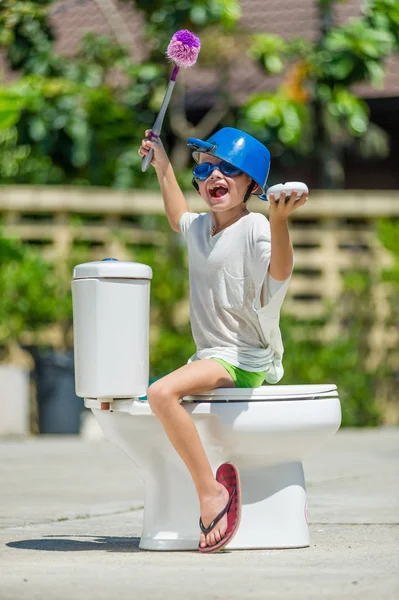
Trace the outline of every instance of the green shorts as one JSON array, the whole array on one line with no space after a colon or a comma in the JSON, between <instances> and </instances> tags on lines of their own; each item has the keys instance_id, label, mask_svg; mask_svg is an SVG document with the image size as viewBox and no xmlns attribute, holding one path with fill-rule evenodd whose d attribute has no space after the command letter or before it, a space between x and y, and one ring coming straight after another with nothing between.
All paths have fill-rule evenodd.
<instances>
[{"instance_id":1,"label":"green shorts","mask_svg":"<svg viewBox=\"0 0 399 600\"><path fill-rule=\"evenodd\" d=\"M230 364L222 359L214 357L211 357L215 360L221 364L228 372L231 376L237 388L253 388L260 387L264 381L266 372L265 371L259 372L250 372Z\"/></svg>"}]
</instances>

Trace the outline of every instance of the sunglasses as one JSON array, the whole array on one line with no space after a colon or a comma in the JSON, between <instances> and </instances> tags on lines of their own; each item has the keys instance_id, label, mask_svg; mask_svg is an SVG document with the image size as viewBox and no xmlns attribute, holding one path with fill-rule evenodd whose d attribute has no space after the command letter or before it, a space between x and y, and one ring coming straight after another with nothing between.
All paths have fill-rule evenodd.
<instances>
[{"instance_id":1,"label":"sunglasses","mask_svg":"<svg viewBox=\"0 0 399 600\"><path fill-rule=\"evenodd\" d=\"M219 163L212 163L206 162L198 164L193 168L193 175L195 181L203 181L207 179L216 168L224 175L228 177L235 177L240 175L244 172L226 161L223 161Z\"/></svg>"}]
</instances>

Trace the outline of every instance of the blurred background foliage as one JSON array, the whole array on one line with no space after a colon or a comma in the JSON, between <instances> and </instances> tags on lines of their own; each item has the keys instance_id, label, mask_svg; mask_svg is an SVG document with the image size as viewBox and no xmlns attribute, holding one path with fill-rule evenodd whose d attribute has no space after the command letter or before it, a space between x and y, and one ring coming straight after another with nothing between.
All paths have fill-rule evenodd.
<instances>
[{"instance_id":1,"label":"blurred background foliage","mask_svg":"<svg viewBox=\"0 0 399 600\"><path fill-rule=\"evenodd\" d=\"M320 36L314 42L295 37L289 41L269 33L250 34L239 25L240 5L238 0L159 0L149 3L144 0L130 0L145 19L144 35L148 45L147 60L139 62L124 48L105 36L85 35L75 56L67 58L56 54L49 16L52 0L34 2L2 0L0 4L0 45L5 49L9 66L22 75L16 82L0 84L0 183L66 183L74 185L103 185L121 188L155 186L154 174L142 175L136 150L145 130L153 121L162 99L170 69L163 55L173 33L180 28L188 28L201 36L203 47L200 60L203 67L212 64L217 56L227 67L221 70L220 98L215 103L215 119L208 113L197 126L204 136L231 119L269 145L274 157L288 149L297 154L311 154L320 164L320 187L340 187L344 176L339 163L339 149L361 139L356 148L363 153L385 155L388 151L387 135L370 122L367 104L349 89L355 84L369 82L377 86L383 84L385 59L399 48L399 29L397 0L371 0L365 5L363 17L336 25L333 17L336 0L319 0ZM223 79L243 48L267 75L284 74L284 81L274 93L259 93L253 96L238 110L228 102ZM173 104L164 129L165 141L181 134L183 144L189 125L178 118L179 127L173 126Z\"/></svg>"},{"instance_id":2,"label":"blurred background foliage","mask_svg":"<svg viewBox=\"0 0 399 600\"><path fill-rule=\"evenodd\" d=\"M344 147L368 155L387 156L390 144L386 133L370 122L368 106L352 89L357 84L383 85L385 60L399 48L399 5L397 0L369 0L361 17L338 25L333 18L337 0L318 0L321 33L314 41L294 37L288 41L270 33L253 34L240 27L240 2L236 0L127 0L143 15L147 52L145 60L138 60L125 48L105 36L85 34L73 58L57 55L54 50L55 37L48 15L54 0L0 0L0 43L10 68L19 74L13 82L0 81L0 184L61 184L84 186L108 186L121 189L158 189L153 169L142 175L137 150L145 129L151 126L163 97L170 69L163 54L174 31L186 28L198 34L202 39L201 64L208 67L219 56L220 82L213 108L196 123L189 123L178 102L172 103L164 127L164 138L184 189L189 189L191 178L185 140L188 135L207 136L216 128L230 123L248 131L267 144L275 158L289 151L294 157L310 156L318 163L319 188L341 188L345 179L340 156ZM286 351L284 383L339 382L346 425L376 425L382 420L382 410L375 395L384 381L390 390L397 384L398 372L388 348L384 366L368 365L368 333L373 323L373 287L376 282L362 272L348 274L339 306L328 307L322 320L300 322L301 334L298 338L298 323L285 315L281 322ZM69 288L70 267L85 258L72 254L64 265L46 262L38 252L2 236L0 271L0 346L12 339L22 340L23 329L38 331L49 323L63 322L66 345L72 319ZM178 317L188 293L185 251L171 232L166 250L138 246L131 258L151 265L155 274L152 286L152 316L155 326L151 347L151 377L158 377L183 364L194 350L188 322ZM266 75L283 75L283 82L276 90L254 94L240 108L231 105L226 85L228 74L239 54L245 51ZM380 275L389 287L392 321L398 322L396 299L399 288L399 223L382 221L378 233L384 246L395 256L396 266ZM334 318L345 324L344 334L323 344L318 334L323 323ZM159 218L156 227L167 230L166 220ZM175 95L183 93L180 85Z\"/></svg>"},{"instance_id":3,"label":"blurred background foliage","mask_svg":"<svg viewBox=\"0 0 399 600\"><path fill-rule=\"evenodd\" d=\"M344 174L340 158L343 147L351 146L365 156L375 155L386 156L389 151L389 141L386 133L370 121L367 104L350 89L353 85L368 82L376 86L383 86L385 69L384 62L392 53L398 51L399 20L397 0L372 0L364 5L362 18L352 19L343 24L335 24L333 14L336 0L319 0L320 34L318 40L312 41L296 38L286 41L278 36L261 33L256 36L249 50L250 56L270 75L285 73L285 80L275 94L258 94L248 100L241 112L241 126L250 131L269 146L274 156L278 156L288 147L299 153L311 154L319 165L319 188L343 188Z\"/></svg>"},{"instance_id":4,"label":"blurred background foliage","mask_svg":"<svg viewBox=\"0 0 399 600\"><path fill-rule=\"evenodd\" d=\"M63 337L62 344L65 349L71 341L72 309L70 282L73 266L89 259L87 250L74 248L68 257L50 261L43 258L41 251L7 235L0 228L0 360L6 358L10 343L17 342L23 347L27 333L33 334L29 342L39 344L40 333L45 327L57 324L61 327Z\"/></svg>"},{"instance_id":5,"label":"blurred background foliage","mask_svg":"<svg viewBox=\"0 0 399 600\"><path fill-rule=\"evenodd\" d=\"M15 342L21 343L23 334L27 329L32 332L36 332L53 323L61 317L59 301L60 285L55 273L55 265L49 263L42 258L38 252L15 239L10 239L0 232L0 358L7 360L10 350Z\"/></svg>"}]
</instances>

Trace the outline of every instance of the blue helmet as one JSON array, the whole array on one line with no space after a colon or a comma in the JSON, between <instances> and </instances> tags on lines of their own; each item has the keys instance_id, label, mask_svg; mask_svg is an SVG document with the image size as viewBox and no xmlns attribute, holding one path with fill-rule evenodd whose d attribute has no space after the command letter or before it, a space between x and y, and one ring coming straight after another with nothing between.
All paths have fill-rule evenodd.
<instances>
[{"instance_id":1,"label":"blue helmet","mask_svg":"<svg viewBox=\"0 0 399 600\"><path fill-rule=\"evenodd\" d=\"M218 131L205 141L195 138L188 138L187 145L194 150L193 155L194 160L198 162L200 153L210 154L220 159L228 162L248 175L260 186L262 193L258 195L260 199L266 200L267 182L270 166L270 153L264 145L252 136L235 128L227 127Z\"/></svg>"}]
</instances>

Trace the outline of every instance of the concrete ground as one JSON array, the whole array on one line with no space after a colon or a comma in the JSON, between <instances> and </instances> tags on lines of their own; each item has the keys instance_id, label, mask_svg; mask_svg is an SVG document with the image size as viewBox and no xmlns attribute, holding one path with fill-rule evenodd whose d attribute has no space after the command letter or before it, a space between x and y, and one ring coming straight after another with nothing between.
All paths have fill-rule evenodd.
<instances>
[{"instance_id":1,"label":"concrete ground","mask_svg":"<svg viewBox=\"0 0 399 600\"><path fill-rule=\"evenodd\" d=\"M159 553L140 551L138 545L141 528L143 488L138 472L129 459L107 441L55 436L0 441L0 600L44 600L172 599L291 599L396 600L399 596L398 528L399 518L399 427L368 430L341 430L323 449L304 464L308 490L309 517L311 524L311 545L308 549L269 551L239 551L213 555L201 555L197 552Z\"/></svg>"}]
</instances>

